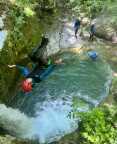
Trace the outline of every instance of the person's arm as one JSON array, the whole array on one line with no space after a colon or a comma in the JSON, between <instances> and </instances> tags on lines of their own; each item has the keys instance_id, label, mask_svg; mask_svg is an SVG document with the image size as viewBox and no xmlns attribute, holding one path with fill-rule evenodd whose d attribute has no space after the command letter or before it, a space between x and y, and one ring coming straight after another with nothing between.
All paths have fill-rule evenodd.
<instances>
[{"instance_id":1,"label":"person's arm","mask_svg":"<svg viewBox=\"0 0 117 144\"><path fill-rule=\"evenodd\" d=\"M9 69L10 68L16 67L16 65L8 65Z\"/></svg>"},{"instance_id":2,"label":"person's arm","mask_svg":"<svg viewBox=\"0 0 117 144\"><path fill-rule=\"evenodd\" d=\"M8 65L9 68L14 68L15 67L19 69L20 70L22 70L24 67L16 64L14 65Z\"/></svg>"},{"instance_id":3,"label":"person's arm","mask_svg":"<svg viewBox=\"0 0 117 144\"><path fill-rule=\"evenodd\" d=\"M20 65L14 64L16 65L8 65L9 68L14 68L14 67L18 69L20 72L21 70L21 73L26 70L24 70L25 68L25 67Z\"/></svg>"}]
</instances>

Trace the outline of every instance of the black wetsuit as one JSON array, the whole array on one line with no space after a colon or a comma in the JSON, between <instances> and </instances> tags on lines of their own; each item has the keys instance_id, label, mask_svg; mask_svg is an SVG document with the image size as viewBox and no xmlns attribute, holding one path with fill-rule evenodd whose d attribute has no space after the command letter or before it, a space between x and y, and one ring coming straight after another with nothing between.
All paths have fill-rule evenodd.
<instances>
[{"instance_id":1,"label":"black wetsuit","mask_svg":"<svg viewBox=\"0 0 117 144\"><path fill-rule=\"evenodd\" d=\"M23 77L28 78L32 78L34 83L35 81L37 83L41 81L39 75L40 77L40 75L44 70L44 68L40 68L37 64L35 67L31 72L28 67L25 67L20 65L16 65L16 67L20 72L23 76Z\"/></svg>"},{"instance_id":2,"label":"black wetsuit","mask_svg":"<svg viewBox=\"0 0 117 144\"><path fill-rule=\"evenodd\" d=\"M39 75L43 72L44 68L40 68L37 64L34 69L29 73L29 76L28 74L26 78L32 78L34 83L35 81L37 83L41 81L39 76L41 76Z\"/></svg>"},{"instance_id":3,"label":"black wetsuit","mask_svg":"<svg viewBox=\"0 0 117 144\"><path fill-rule=\"evenodd\" d=\"M77 33L80 27L81 23L82 22L78 19L77 18L74 24L75 36L77 39Z\"/></svg>"}]
</instances>

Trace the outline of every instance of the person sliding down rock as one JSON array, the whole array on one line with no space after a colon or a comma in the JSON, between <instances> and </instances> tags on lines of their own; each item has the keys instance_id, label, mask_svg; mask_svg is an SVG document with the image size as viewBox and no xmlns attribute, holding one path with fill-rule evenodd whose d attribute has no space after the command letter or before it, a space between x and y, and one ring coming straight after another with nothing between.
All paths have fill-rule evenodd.
<instances>
[{"instance_id":1,"label":"person sliding down rock","mask_svg":"<svg viewBox=\"0 0 117 144\"><path fill-rule=\"evenodd\" d=\"M28 92L32 91L32 89L35 83L40 83L38 82L42 81L43 78L40 77L41 73L42 75L43 73L44 72L46 68L42 67L44 68L40 68L39 64L38 66L37 64L33 70L30 70L28 67L19 65L15 64L17 65L8 65L9 68L14 68L14 67L18 69L23 77L25 78L22 83L21 85L22 89L24 92ZM53 67L49 67L51 68L53 68L54 65L59 64L63 63L62 62L62 59L59 59L55 60L52 64L50 59L49 61L48 59L48 63L45 65L48 66L46 65L50 66L49 65ZM46 77L47 76L46 72L44 76Z\"/></svg>"}]
</instances>

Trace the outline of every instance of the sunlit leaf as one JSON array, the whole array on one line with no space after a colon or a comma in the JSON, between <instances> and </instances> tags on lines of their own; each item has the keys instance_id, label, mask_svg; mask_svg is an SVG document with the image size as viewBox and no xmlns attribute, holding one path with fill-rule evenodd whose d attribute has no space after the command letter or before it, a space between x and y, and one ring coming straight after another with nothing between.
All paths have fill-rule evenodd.
<instances>
[{"instance_id":1,"label":"sunlit leaf","mask_svg":"<svg viewBox=\"0 0 117 144\"><path fill-rule=\"evenodd\" d=\"M29 17L34 15L35 13L30 7L26 7L25 9L24 7L24 11L25 15Z\"/></svg>"}]
</instances>

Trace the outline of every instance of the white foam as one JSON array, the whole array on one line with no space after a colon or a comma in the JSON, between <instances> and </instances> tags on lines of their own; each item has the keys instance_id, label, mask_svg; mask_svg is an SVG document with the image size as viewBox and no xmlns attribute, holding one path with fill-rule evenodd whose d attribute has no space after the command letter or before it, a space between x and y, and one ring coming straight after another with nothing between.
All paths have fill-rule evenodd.
<instances>
[{"instance_id":1,"label":"white foam","mask_svg":"<svg viewBox=\"0 0 117 144\"><path fill-rule=\"evenodd\" d=\"M77 128L76 124L74 120L69 118L68 115L71 109L70 105L66 104L63 104L63 102L59 100L57 102L57 100L54 102L46 102L43 106L43 110L40 112L39 113L36 107L37 114L36 112L36 116L37 115L34 121L33 128L33 130L31 131L35 132L31 135L36 135L36 137L38 137L41 143L47 142L51 142L51 141L59 139L62 136L70 132L71 132ZM38 108L38 103L37 106Z\"/></svg>"},{"instance_id":2,"label":"white foam","mask_svg":"<svg viewBox=\"0 0 117 144\"><path fill-rule=\"evenodd\" d=\"M0 32L0 51L2 49L4 45L4 41L6 40L7 35L7 31L5 30L1 31Z\"/></svg>"},{"instance_id":3,"label":"white foam","mask_svg":"<svg viewBox=\"0 0 117 144\"><path fill-rule=\"evenodd\" d=\"M12 134L18 137L24 138L29 136L26 135L29 133L30 133L31 128L33 120L33 118L30 118L25 115L25 114L20 112L19 110L6 107L4 104L0 104L0 126L6 130L7 130Z\"/></svg>"}]
</instances>

